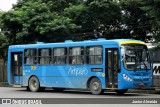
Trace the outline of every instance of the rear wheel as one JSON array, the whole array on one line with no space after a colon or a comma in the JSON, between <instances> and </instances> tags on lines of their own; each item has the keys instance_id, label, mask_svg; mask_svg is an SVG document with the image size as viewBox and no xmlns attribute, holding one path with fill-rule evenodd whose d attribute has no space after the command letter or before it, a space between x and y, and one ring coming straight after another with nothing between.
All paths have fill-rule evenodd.
<instances>
[{"instance_id":1,"label":"rear wheel","mask_svg":"<svg viewBox=\"0 0 160 107\"><path fill-rule=\"evenodd\" d=\"M90 85L90 90L92 94L97 95L101 94L105 91L102 89L102 85L99 79L97 78L93 78L92 80L91 78Z\"/></svg>"},{"instance_id":2,"label":"rear wheel","mask_svg":"<svg viewBox=\"0 0 160 107\"><path fill-rule=\"evenodd\" d=\"M128 91L128 89L124 89L122 90L116 90L116 92L118 95L122 95Z\"/></svg>"},{"instance_id":3,"label":"rear wheel","mask_svg":"<svg viewBox=\"0 0 160 107\"><path fill-rule=\"evenodd\" d=\"M40 84L38 78L34 76L30 78L29 83L29 88L31 92L36 92L40 90L41 88L40 89Z\"/></svg>"}]
</instances>

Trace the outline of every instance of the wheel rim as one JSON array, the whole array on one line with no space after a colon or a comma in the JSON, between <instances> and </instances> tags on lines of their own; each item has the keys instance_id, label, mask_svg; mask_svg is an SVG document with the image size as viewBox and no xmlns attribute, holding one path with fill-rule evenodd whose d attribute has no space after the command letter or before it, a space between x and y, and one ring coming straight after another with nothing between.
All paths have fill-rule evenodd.
<instances>
[{"instance_id":1,"label":"wheel rim","mask_svg":"<svg viewBox=\"0 0 160 107\"><path fill-rule=\"evenodd\" d=\"M38 85L36 81L34 79L32 83L33 88L35 88L36 89Z\"/></svg>"},{"instance_id":2,"label":"wheel rim","mask_svg":"<svg viewBox=\"0 0 160 107\"><path fill-rule=\"evenodd\" d=\"M30 86L32 90L36 90L38 88L38 84L36 80L33 79L33 81L32 79L30 84L32 84Z\"/></svg>"},{"instance_id":3,"label":"wheel rim","mask_svg":"<svg viewBox=\"0 0 160 107\"><path fill-rule=\"evenodd\" d=\"M94 91L98 91L100 87L100 83L98 82L94 82L93 85L93 89Z\"/></svg>"}]
</instances>

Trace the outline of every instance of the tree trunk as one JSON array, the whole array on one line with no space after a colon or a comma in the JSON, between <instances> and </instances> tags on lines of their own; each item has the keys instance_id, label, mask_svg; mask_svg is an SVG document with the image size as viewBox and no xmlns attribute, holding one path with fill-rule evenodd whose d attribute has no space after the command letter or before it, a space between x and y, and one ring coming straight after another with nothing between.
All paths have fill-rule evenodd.
<instances>
[{"instance_id":1,"label":"tree trunk","mask_svg":"<svg viewBox=\"0 0 160 107\"><path fill-rule=\"evenodd\" d=\"M5 62L6 62L5 58L3 58L2 71L2 82L5 82Z\"/></svg>"}]
</instances>

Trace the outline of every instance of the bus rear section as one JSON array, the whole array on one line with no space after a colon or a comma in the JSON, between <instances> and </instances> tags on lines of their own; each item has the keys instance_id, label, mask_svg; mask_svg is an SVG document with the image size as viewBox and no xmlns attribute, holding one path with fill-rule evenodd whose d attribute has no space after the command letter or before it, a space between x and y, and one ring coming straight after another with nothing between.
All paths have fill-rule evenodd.
<instances>
[{"instance_id":1,"label":"bus rear section","mask_svg":"<svg viewBox=\"0 0 160 107\"><path fill-rule=\"evenodd\" d=\"M11 51L8 52L8 83L11 85L22 85L22 80L23 82L22 77L23 79L22 72L23 74L22 67L23 67L22 62L23 52L22 51L18 51L14 50L13 52Z\"/></svg>"}]
</instances>

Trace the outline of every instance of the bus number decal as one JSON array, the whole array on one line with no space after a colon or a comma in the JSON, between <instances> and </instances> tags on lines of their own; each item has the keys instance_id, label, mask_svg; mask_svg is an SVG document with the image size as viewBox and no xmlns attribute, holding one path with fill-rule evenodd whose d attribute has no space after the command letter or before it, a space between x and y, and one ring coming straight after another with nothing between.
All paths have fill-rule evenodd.
<instances>
[{"instance_id":1,"label":"bus number decal","mask_svg":"<svg viewBox=\"0 0 160 107\"><path fill-rule=\"evenodd\" d=\"M31 70L36 70L36 66L31 66Z\"/></svg>"},{"instance_id":2,"label":"bus number decal","mask_svg":"<svg viewBox=\"0 0 160 107\"><path fill-rule=\"evenodd\" d=\"M80 68L78 68L71 66L69 67L68 68L68 74L79 76L84 76L88 74L88 71L86 67Z\"/></svg>"}]
</instances>

